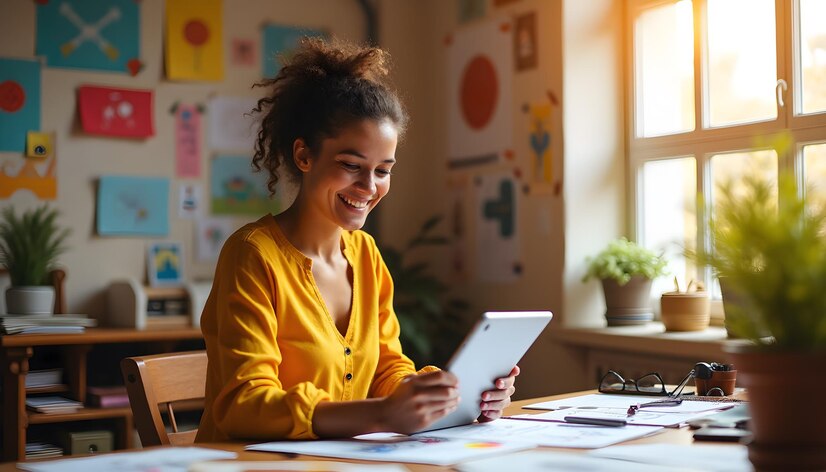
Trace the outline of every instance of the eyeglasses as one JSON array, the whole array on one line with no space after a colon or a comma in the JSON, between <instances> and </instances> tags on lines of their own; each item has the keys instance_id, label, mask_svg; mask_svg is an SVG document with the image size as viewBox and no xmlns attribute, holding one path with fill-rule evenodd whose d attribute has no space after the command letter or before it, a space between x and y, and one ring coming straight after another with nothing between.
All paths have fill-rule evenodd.
<instances>
[{"instance_id":1,"label":"eyeglasses","mask_svg":"<svg viewBox=\"0 0 826 472\"><path fill-rule=\"evenodd\" d=\"M657 373L649 373L636 380L623 378L620 374L610 369L602 378L600 382L598 391L602 393L619 394L633 394L657 396L665 396L669 395L662 377Z\"/></svg>"}]
</instances>

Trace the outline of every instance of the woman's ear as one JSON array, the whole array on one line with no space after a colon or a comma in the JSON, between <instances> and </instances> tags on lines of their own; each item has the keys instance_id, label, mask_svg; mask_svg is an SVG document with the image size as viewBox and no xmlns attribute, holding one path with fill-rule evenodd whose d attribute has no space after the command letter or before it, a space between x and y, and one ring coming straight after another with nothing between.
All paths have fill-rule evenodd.
<instances>
[{"instance_id":1,"label":"woman's ear","mask_svg":"<svg viewBox=\"0 0 826 472\"><path fill-rule=\"evenodd\" d=\"M293 144L293 159L296 166L300 171L305 172L309 171L311 164L311 154L309 149L305 142L302 138L297 138Z\"/></svg>"}]
</instances>

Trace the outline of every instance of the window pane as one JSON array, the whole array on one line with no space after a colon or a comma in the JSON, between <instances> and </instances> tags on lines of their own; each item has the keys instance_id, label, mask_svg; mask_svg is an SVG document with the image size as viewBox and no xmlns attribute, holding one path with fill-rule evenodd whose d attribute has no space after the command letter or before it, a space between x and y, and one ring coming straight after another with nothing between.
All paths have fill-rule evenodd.
<instances>
[{"instance_id":1,"label":"window pane","mask_svg":"<svg viewBox=\"0 0 826 472\"><path fill-rule=\"evenodd\" d=\"M676 276L683 289L689 281L696 278L695 266L687 262L683 254L684 248L694 248L696 239L696 161L692 156L645 163L642 170L643 188L642 202L643 206L642 241L645 247L665 254L669 262L668 268L672 276ZM652 290L656 294L674 290L673 278L661 278L656 280Z\"/></svg>"},{"instance_id":2,"label":"window pane","mask_svg":"<svg viewBox=\"0 0 826 472\"><path fill-rule=\"evenodd\" d=\"M826 111L826 21L826 1L820 0L800 0L800 51L801 57L797 58L800 69L800 75L802 79L802 113L813 113Z\"/></svg>"},{"instance_id":3,"label":"window pane","mask_svg":"<svg viewBox=\"0 0 826 472\"><path fill-rule=\"evenodd\" d=\"M694 123L693 18L691 1L684 0L647 10L638 18L635 27L635 62L637 66L635 77L636 94L640 99L636 125L637 135L646 137L690 131L694 129Z\"/></svg>"},{"instance_id":4,"label":"window pane","mask_svg":"<svg viewBox=\"0 0 826 472\"><path fill-rule=\"evenodd\" d=\"M775 0L708 0L708 39L709 123L711 127L775 119L777 115L775 92L777 79L775 17Z\"/></svg>"},{"instance_id":5,"label":"window pane","mask_svg":"<svg viewBox=\"0 0 826 472\"><path fill-rule=\"evenodd\" d=\"M808 145L803 147L805 180L807 195L807 204L815 205L819 208L823 208L826 203L826 144L817 144L815 145Z\"/></svg>"},{"instance_id":6,"label":"window pane","mask_svg":"<svg viewBox=\"0 0 826 472\"><path fill-rule=\"evenodd\" d=\"M731 182L734 186L735 195L740 195L742 189L738 189L738 183L742 181L745 176L757 175L773 183L777 181L777 153L773 150L761 150L759 151L719 154L712 156L711 161L712 183L712 212L717 206L717 190L720 185Z\"/></svg>"}]
</instances>

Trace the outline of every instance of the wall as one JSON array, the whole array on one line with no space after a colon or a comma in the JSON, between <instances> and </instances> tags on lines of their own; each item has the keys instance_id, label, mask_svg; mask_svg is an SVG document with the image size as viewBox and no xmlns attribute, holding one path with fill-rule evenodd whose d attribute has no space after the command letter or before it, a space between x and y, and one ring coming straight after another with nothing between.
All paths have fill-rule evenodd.
<instances>
[{"instance_id":1,"label":"wall","mask_svg":"<svg viewBox=\"0 0 826 472\"><path fill-rule=\"evenodd\" d=\"M223 30L225 47L225 79L221 82L172 83L163 78L163 24L165 2L161 0L142 0L141 5L141 55L146 67L138 76L42 67L41 130L54 132L56 136L58 195L54 205L62 214L60 222L70 228L72 233L68 241L70 249L59 261L69 270L66 283L69 312L102 316L105 311L105 291L109 280L130 276L145 281L145 249L149 239L95 236L95 182L100 175L119 174L139 176L174 176L173 116L167 112L175 101L207 104L209 97L218 94L236 96L258 96L262 91L249 89L261 76L260 66L249 68L231 67L228 61L230 39L234 37L258 39L260 25L266 22L325 29L335 35L357 41L364 41L365 20L356 1L316 0L297 2L286 0L235 0L225 3L223 14ZM132 140L84 135L78 128L75 103L75 90L81 84L89 84L154 89L154 106L155 136L145 140ZM28 58L34 56L35 2L27 0L3 0L0 17L0 56ZM177 219L177 179L173 179L170 196L170 236L159 239L184 242L187 275L191 278L211 278L215 264L194 261L193 221ZM17 192L10 200L0 200L0 207L13 205L17 211L39 205L39 201L26 192ZM202 181L206 192L209 176L209 151L205 138L202 143ZM4 152L0 157L17 157ZM201 124L206 129L208 115Z\"/></svg>"}]
</instances>

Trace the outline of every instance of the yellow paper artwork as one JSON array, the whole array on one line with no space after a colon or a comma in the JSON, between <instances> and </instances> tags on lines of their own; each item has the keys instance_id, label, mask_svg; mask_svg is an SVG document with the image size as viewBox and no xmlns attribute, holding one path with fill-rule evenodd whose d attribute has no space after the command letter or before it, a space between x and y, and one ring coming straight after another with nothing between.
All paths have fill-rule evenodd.
<instances>
[{"instance_id":1,"label":"yellow paper artwork","mask_svg":"<svg viewBox=\"0 0 826 472\"><path fill-rule=\"evenodd\" d=\"M51 157L41 158L23 158L17 157L0 162L0 199L8 198L20 190L29 190L37 197L44 200L55 200L57 191L56 170L56 158L53 152Z\"/></svg>"},{"instance_id":2,"label":"yellow paper artwork","mask_svg":"<svg viewBox=\"0 0 826 472\"><path fill-rule=\"evenodd\" d=\"M27 132L26 156L32 158L43 158L50 157L52 153L52 143L51 134L47 133L43 133L32 131Z\"/></svg>"},{"instance_id":3,"label":"yellow paper artwork","mask_svg":"<svg viewBox=\"0 0 826 472\"><path fill-rule=\"evenodd\" d=\"M551 104L544 104L531 106L529 115L530 123L529 129L530 131L529 140L532 152L532 190L536 191L545 190L549 190L553 180L551 140L551 119L553 107Z\"/></svg>"},{"instance_id":4,"label":"yellow paper artwork","mask_svg":"<svg viewBox=\"0 0 826 472\"><path fill-rule=\"evenodd\" d=\"M166 48L165 62L167 78L174 80L202 80L217 81L223 79L222 7L222 0L201 0L194 2L187 0L166 0Z\"/></svg>"}]
</instances>

